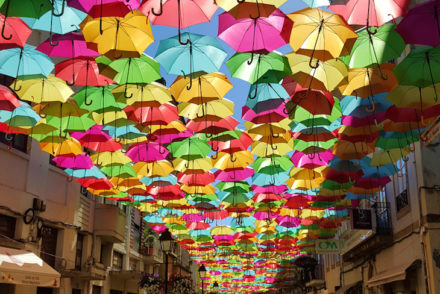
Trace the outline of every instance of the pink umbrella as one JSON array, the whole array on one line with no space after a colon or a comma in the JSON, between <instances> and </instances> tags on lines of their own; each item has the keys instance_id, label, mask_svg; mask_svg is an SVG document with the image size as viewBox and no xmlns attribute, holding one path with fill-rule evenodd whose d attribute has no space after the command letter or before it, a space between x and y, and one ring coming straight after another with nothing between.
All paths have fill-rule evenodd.
<instances>
[{"instance_id":1,"label":"pink umbrella","mask_svg":"<svg viewBox=\"0 0 440 294\"><path fill-rule=\"evenodd\" d=\"M184 44L181 40L181 29L200 23L209 22L218 8L214 1L202 0L148 0L143 2L139 9L143 13L148 17L153 24L160 25L170 26L179 28L179 43ZM188 44L187 40L186 44Z\"/></svg>"},{"instance_id":2,"label":"pink umbrella","mask_svg":"<svg viewBox=\"0 0 440 294\"><path fill-rule=\"evenodd\" d=\"M336 13L344 17L350 25L380 26L385 23L397 18L405 14L411 1L409 0L349 0L347 4L343 5L330 5L329 8Z\"/></svg>"},{"instance_id":3,"label":"pink umbrella","mask_svg":"<svg viewBox=\"0 0 440 294\"><path fill-rule=\"evenodd\" d=\"M275 218L279 215L277 213L269 212L256 212L255 211L254 216L257 220L263 220Z\"/></svg>"},{"instance_id":4,"label":"pink umbrella","mask_svg":"<svg viewBox=\"0 0 440 294\"><path fill-rule=\"evenodd\" d=\"M324 152L319 152L319 156L315 156L311 159L308 155L301 152L297 151L292 155L291 160L293 163L295 167L306 168L310 169L321 166L327 166L329 162L333 159L334 156L331 149L329 149Z\"/></svg>"},{"instance_id":5,"label":"pink umbrella","mask_svg":"<svg viewBox=\"0 0 440 294\"><path fill-rule=\"evenodd\" d=\"M271 123L278 122L288 117L288 114L285 113L285 108L284 104L281 104L278 108L262 112L257 114L257 113L245 105L242 109L242 119L248 121L250 121L256 124L269 123Z\"/></svg>"},{"instance_id":6,"label":"pink umbrella","mask_svg":"<svg viewBox=\"0 0 440 294\"><path fill-rule=\"evenodd\" d=\"M287 186L286 185L274 186L266 186L264 187L260 186L252 185L252 191L255 193L271 193L280 194L286 191L287 190Z\"/></svg>"},{"instance_id":7,"label":"pink umbrella","mask_svg":"<svg viewBox=\"0 0 440 294\"><path fill-rule=\"evenodd\" d=\"M126 153L127 156L132 159L133 162L153 162L165 159L169 152L166 148L161 145L156 143L146 142L131 145Z\"/></svg>"},{"instance_id":8,"label":"pink umbrella","mask_svg":"<svg viewBox=\"0 0 440 294\"><path fill-rule=\"evenodd\" d=\"M281 217L280 215L277 219L277 222L279 226L285 227L287 228L298 227L301 221L301 219L297 217L285 216Z\"/></svg>"},{"instance_id":9,"label":"pink umbrella","mask_svg":"<svg viewBox=\"0 0 440 294\"><path fill-rule=\"evenodd\" d=\"M239 52L246 52L262 50L273 51L287 44L289 40L293 22L282 12L277 8L269 17L261 17L241 19L236 19L230 14L226 12L221 14L219 17L219 25L218 36L236 51Z\"/></svg>"},{"instance_id":10,"label":"pink umbrella","mask_svg":"<svg viewBox=\"0 0 440 294\"><path fill-rule=\"evenodd\" d=\"M395 29L402 37L407 44L416 44L436 47L440 45L440 27L439 23L440 7L440 2L436 0L431 0L413 7Z\"/></svg>"},{"instance_id":11,"label":"pink umbrella","mask_svg":"<svg viewBox=\"0 0 440 294\"><path fill-rule=\"evenodd\" d=\"M119 3L127 7L131 10L137 9L139 6L141 1L139 0L67 0L68 6L72 7L87 13L95 6L100 6L102 3L103 7L103 16L105 16L105 10L104 5L109 4Z\"/></svg>"},{"instance_id":12,"label":"pink umbrella","mask_svg":"<svg viewBox=\"0 0 440 294\"><path fill-rule=\"evenodd\" d=\"M57 165L58 166L62 168L79 169L89 169L93 167L94 165L91 159L87 154L83 153L73 157L57 156L52 159Z\"/></svg>"},{"instance_id":13,"label":"pink umbrella","mask_svg":"<svg viewBox=\"0 0 440 294\"><path fill-rule=\"evenodd\" d=\"M199 222L205 219L205 217L203 215L199 214L185 214L181 216L181 219L188 222Z\"/></svg>"},{"instance_id":14,"label":"pink umbrella","mask_svg":"<svg viewBox=\"0 0 440 294\"><path fill-rule=\"evenodd\" d=\"M357 117L353 116L347 116L343 115L341 118L341 123L344 125L355 127L367 126L368 125L372 126L373 125L378 124L386 119L386 112L381 112L383 113L380 113L369 116L362 118Z\"/></svg>"},{"instance_id":15,"label":"pink umbrella","mask_svg":"<svg viewBox=\"0 0 440 294\"><path fill-rule=\"evenodd\" d=\"M51 41L59 44L56 46L50 46L50 40L48 39L39 45L36 49L41 52L53 57L63 57L67 58L86 57L97 57L101 55L97 52L88 48L85 41L83 35L80 33L73 32L62 35L54 34L52 38L54 40Z\"/></svg>"},{"instance_id":16,"label":"pink umbrella","mask_svg":"<svg viewBox=\"0 0 440 294\"><path fill-rule=\"evenodd\" d=\"M193 132L189 130L186 130L178 134L171 134L157 135L157 138L154 140L150 140L159 142L163 144L167 144L177 140L180 139L187 138L193 136Z\"/></svg>"},{"instance_id":17,"label":"pink umbrella","mask_svg":"<svg viewBox=\"0 0 440 294\"><path fill-rule=\"evenodd\" d=\"M223 171L219 170L214 173L216 177L216 180L224 182L228 182L241 181L245 180L253 175L255 171L253 169L249 168L244 168L246 169L239 169L227 171Z\"/></svg>"},{"instance_id":18,"label":"pink umbrella","mask_svg":"<svg viewBox=\"0 0 440 294\"><path fill-rule=\"evenodd\" d=\"M77 139L80 142L82 146L99 152L107 152L105 151L113 152L122 149L122 145L114 141L114 139L110 137L107 133L102 130L103 126L99 125L95 125L85 132L72 132L71 135L72 137Z\"/></svg>"},{"instance_id":19,"label":"pink umbrella","mask_svg":"<svg viewBox=\"0 0 440 294\"><path fill-rule=\"evenodd\" d=\"M203 215L206 217L204 218L208 218L212 220L221 220L226 218L230 216L229 215L228 211L224 210L218 210L216 211L205 211Z\"/></svg>"}]
</instances>

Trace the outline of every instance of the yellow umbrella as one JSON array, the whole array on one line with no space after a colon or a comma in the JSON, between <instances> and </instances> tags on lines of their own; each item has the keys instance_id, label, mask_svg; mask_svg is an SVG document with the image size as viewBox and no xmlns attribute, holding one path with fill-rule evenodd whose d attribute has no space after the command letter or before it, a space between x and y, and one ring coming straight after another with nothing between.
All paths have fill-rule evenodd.
<instances>
[{"instance_id":1,"label":"yellow umbrella","mask_svg":"<svg viewBox=\"0 0 440 294\"><path fill-rule=\"evenodd\" d=\"M223 170L241 168L245 168L254 161L254 159L252 153L248 150L242 150L244 151L239 151L232 154L223 152L219 152L217 157L214 161L214 167L218 169Z\"/></svg>"},{"instance_id":2,"label":"yellow umbrella","mask_svg":"<svg viewBox=\"0 0 440 294\"><path fill-rule=\"evenodd\" d=\"M216 100L210 101L200 105L184 102L180 103L178 106L179 115L191 119L201 118L206 115L210 116L215 116L220 118L224 118L228 116L232 116L234 113L234 103L226 98L221 100Z\"/></svg>"},{"instance_id":3,"label":"yellow umbrella","mask_svg":"<svg viewBox=\"0 0 440 294\"><path fill-rule=\"evenodd\" d=\"M104 121L106 123L105 124L110 126L117 127L126 126L129 121L132 125L136 123L127 120L127 116L125 112L121 110L122 111L112 111L101 113L92 112L92 119L98 124L103 124Z\"/></svg>"},{"instance_id":4,"label":"yellow umbrella","mask_svg":"<svg viewBox=\"0 0 440 294\"><path fill-rule=\"evenodd\" d=\"M126 189L128 189L131 187L144 187L145 189L145 185L144 184L140 182L139 178L134 177L126 178L113 177L109 179L111 183L120 190L123 191Z\"/></svg>"},{"instance_id":5,"label":"yellow umbrella","mask_svg":"<svg viewBox=\"0 0 440 294\"><path fill-rule=\"evenodd\" d=\"M359 142L352 142L344 140L340 140L335 143L333 150L333 154L343 160L350 160L355 159L359 160L371 153L375 151L375 140L371 142L357 141Z\"/></svg>"},{"instance_id":6,"label":"yellow umbrella","mask_svg":"<svg viewBox=\"0 0 440 294\"><path fill-rule=\"evenodd\" d=\"M82 153L82 147L80 143L80 142L75 139L71 138L73 139L66 140L60 143L40 143L40 149L54 156L59 156L63 155L70 156L74 156L78 155Z\"/></svg>"},{"instance_id":7,"label":"yellow umbrella","mask_svg":"<svg viewBox=\"0 0 440 294\"><path fill-rule=\"evenodd\" d=\"M88 47L111 58L139 57L145 50L148 46L154 42L154 38L151 30L151 26L147 17L136 9L122 17L110 17L94 18L87 16L80 25L81 30L88 45Z\"/></svg>"},{"instance_id":8,"label":"yellow umbrella","mask_svg":"<svg viewBox=\"0 0 440 294\"><path fill-rule=\"evenodd\" d=\"M131 84L125 85L121 85L112 90L117 102L123 103L137 107L157 107L173 100L170 92L166 87L158 83L154 82L143 86Z\"/></svg>"},{"instance_id":9,"label":"yellow umbrella","mask_svg":"<svg viewBox=\"0 0 440 294\"><path fill-rule=\"evenodd\" d=\"M307 190L319 188L324 181L325 181L325 177L317 177L313 179L307 179L305 180L292 177L287 180L286 183L291 189Z\"/></svg>"},{"instance_id":10,"label":"yellow umbrella","mask_svg":"<svg viewBox=\"0 0 440 294\"><path fill-rule=\"evenodd\" d=\"M370 164L372 166L381 166L396 162L408 155L411 151L410 147L405 147L400 149L400 148L385 150L380 150L373 153L372 158Z\"/></svg>"},{"instance_id":11,"label":"yellow umbrella","mask_svg":"<svg viewBox=\"0 0 440 294\"><path fill-rule=\"evenodd\" d=\"M47 124L46 119L44 118L41 120L33 127L25 130L23 133L28 134L32 133L33 134L47 134L53 131L57 130L57 128L52 125ZM8 127L11 129L12 129L12 127Z\"/></svg>"},{"instance_id":12,"label":"yellow umbrella","mask_svg":"<svg viewBox=\"0 0 440 294\"><path fill-rule=\"evenodd\" d=\"M276 143L278 142L263 142L259 141L252 143L251 148L251 152L255 155L259 156L260 157L268 157L274 155L284 155L292 151L293 149L293 140L289 140L289 141L284 143L282 142Z\"/></svg>"},{"instance_id":13,"label":"yellow umbrella","mask_svg":"<svg viewBox=\"0 0 440 294\"><path fill-rule=\"evenodd\" d=\"M212 159L210 158L201 158L187 161L187 160L181 158L177 158L173 160L173 164L176 171L184 172L188 173L191 171L197 171L202 170L200 171L206 172L213 168L212 163Z\"/></svg>"},{"instance_id":14,"label":"yellow umbrella","mask_svg":"<svg viewBox=\"0 0 440 294\"><path fill-rule=\"evenodd\" d=\"M54 76L50 75L49 77L45 78L34 79L24 80L17 80L17 87L21 89L15 92L19 97L22 100L30 101L35 103L50 102L66 102L69 97L74 94L71 88L67 85L65 81Z\"/></svg>"},{"instance_id":15,"label":"yellow umbrella","mask_svg":"<svg viewBox=\"0 0 440 294\"><path fill-rule=\"evenodd\" d=\"M379 67L373 68L357 68L349 69L348 74L348 84L340 88L343 95L351 95L364 98L372 96L379 93L390 92L397 87L398 83L397 79L393 72L395 65L386 63L379 66L381 70L379 70ZM387 78L385 80L382 75Z\"/></svg>"},{"instance_id":16,"label":"yellow umbrella","mask_svg":"<svg viewBox=\"0 0 440 294\"><path fill-rule=\"evenodd\" d=\"M279 135L285 135L290 129L289 124L291 120L287 118L281 121L276 123L272 123L256 124L249 122L245 122L244 125L248 131L246 131L250 134L257 134L268 137L268 136Z\"/></svg>"},{"instance_id":17,"label":"yellow umbrella","mask_svg":"<svg viewBox=\"0 0 440 294\"><path fill-rule=\"evenodd\" d=\"M88 111L80 108L74 99L69 99L65 102L50 102L38 104L32 107L39 115L43 117L47 115L58 117L77 116L81 116L87 113Z\"/></svg>"},{"instance_id":18,"label":"yellow umbrella","mask_svg":"<svg viewBox=\"0 0 440 294\"><path fill-rule=\"evenodd\" d=\"M140 206L137 207L140 211L150 213L156 213L160 206L155 203L141 203Z\"/></svg>"},{"instance_id":19,"label":"yellow umbrella","mask_svg":"<svg viewBox=\"0 0 440 294\"><path fill-rule=\"evenodd\" d=\"M299 83L302 87L331 92L342 83L343 83L348 74L348 70L346 65L338 59L333 59L326 61L313 60L314 63L319 64L315 69L309 66L310 57L299 54L290 53L285 56L287 56L291 67L293 79Z\"/></svg>"},{"instance_id":20,"label":"yellow umbrella","mask_svg":"<svg viewBox=\"0 0 440 294\"><path fill-rule=\"evenodd\" d=\"M432 85L424 88L421 88L413 86L400 85L393 90L393 91L389 93L386 99L395 105L400 108L408 108L425 109L433 106L437 104L435 97L435 92L440 93L440 83L437 83L434 90Z\"/></svg>"},{"instance_id":21,"label":"yellow umbrella","mask_svg":"<svg viewBox=\"0 0 440 294\"><path fill-rule=\"evenodd\" d=\"M316 69L318 61L313 58L325 61L350 54L352 48L358 36L341 16L318 8L307 8L287 15L293 21L293 25L291 33L290 41L293 51L299 54L310 56L309 61L309 66Z\"/></svg>"},{"instance_id":22,"label":"yellow umbrella","mask_svg":"<svg viewBox=\"0 0 440 294\"><path fill-rule=\"evenodd\" d=\"M213 227L210 232L212 233L210 234L214 236L219 235L231 235L235 233L234 230L227 226L215 226L217 227Z\"/></svg>"},{"instance_id":23,"label":"yellow umbrella","mask_svg":"<svg viewBox=\"0 0 440 294\"><path fill-rule=\"evenodd\" d=\"M219 73L208 73L200 76L193 81L192 87L188 90L190 80L180 76L176 79L170 87L170 90L172 94L178 102L187 102L197 104L202 104L211 101L221 99L225 96L227 92L233 88L233 87L226 75Z\"/></svg>"},{"instance_id":24,"label":"yellow umbrella","mask_svg":"<svg viewBox=\"0 0 440 294\"><path fill-rule=\"evenodd\" d=\"M340 128L338 132L345 135L349 136L353 136L366 135L372 134L380 130L382 130L382 126L383 125L380 124L376 125L370 125L366 126L354 127L344 125Z\"/></svg>"},{"instance_id":25,"label":"yellow umbrella","mask_svg":"<svg viewBox=\"0 0 440 294\"><path fill-rule=\"evenodd\" d=\"M133 161L122 152L123 151L117 150L119 151L111 152L100 152L92 154L90 157L91 158L93 163L99 165L103 166L114 165L124 165L129 163Z\"/></svg>"},{"instance_id":26,"label":"yellow umbrella","mask_svg":"<svg viewBox=\"0 0 440 294\"><path fill-rule=\"evenodd\" d=\"M154 134L156 132L162 131L165 133L169 131L175 130L175 134L180 133L186 130L187 129L183 123L179 120L175 120L166 125L150 125L149 124L148 129L142 129L139 131L146 132L150 132Z\"/></svg>"},{"instance_id":27,"label":"yellow umbrella","mask_svg":"<svg viewBox=\"0 0 440 294\"><path fill-rule=\"evenodd\" d=\"M132 166L135 171L139 176L154 177L165 177L169 175L170 173L174 171L174 169L172 165L169 161L163 160L159 161L153 162L138 162L134 164Z\"/></svg>"},{"instance_id":28,"label":"yellow umbrella","mask_svg":"<svg viewBox=\"0 0 440 294\"><path fill-rule=\"evenodd\" d=\"M193 186L181 185L181 190L189 194L215 194L216 192L216 188L211 185L203 186Z\"/></svg>"}]
</instances>

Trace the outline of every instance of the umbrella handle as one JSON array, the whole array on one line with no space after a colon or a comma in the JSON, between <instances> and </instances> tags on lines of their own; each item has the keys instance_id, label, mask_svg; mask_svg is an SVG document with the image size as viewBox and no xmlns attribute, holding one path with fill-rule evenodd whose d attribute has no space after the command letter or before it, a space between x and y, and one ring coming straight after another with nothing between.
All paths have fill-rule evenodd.
<instances>
[{"instance_id":1,"label":"umbrella handle","mask_svg":"<svg viewBox=\"0 0 440 294\"><path fill-rule=\"evenodd\" d=\"M70 86L74 86L75 82L75 74L74 63L74 59L72 56L72 82L66 81L66 84Z\"/></svg>"},{"instance_id":2,"label":"umbrella handle","mask_svg":"<svg viewBox=\"0 0 440 294\"><path fill-rule=\"evenodd\" d=\"M10 34L9 36L5 36L6 19L6 16L5 16L1 32L1 35L3 39L8 40L12 39L12 36L14 35Z\"/></svg>"},{"instance_id":3,"label":"umbrella handle","mask_svg":"<svg viewBox=\"0 0 440 294\"><path fill-rule=\"evenodd\" d=\"M236 162L237 160L236 156L234 159L234 153L232 153L230 157L230 161L232 162Z\"/></svg>"},{"instance_id":4,"label":"umbrella handle","mask_svg":"<svg viewBox=\"0 0 440 294\"><path fill-rule=\"evenodd\" d=\"M371 113L375 112L375 108L376 109L374 100L372 97L371 102L371 108L367 107L366 106L365 111Z\"/></svg>"},{"instance_id":5,"label":"umbrella handle","mask_svg":"<svg viewBox=\"0 0 440 294\"><path fill-rule=\"evenodd\" d=\"M155 12L154 7L151 9L152 14L156 16L159 16L163 14L163 5L162 0L158 1L160 2L159 12ZM125 0L128 2L131 0Z\"/></svg>"},{"instance_id":6,"label":"umbrella handle","mask_svg":"<svg viewBox=\"0 0 440 294\"><path fill-rule=\"evenodd\" d=\"M369 35L374 35L376 34L378 30L377 28L373 31L369 25L368 27L367 25L366 30Z\"/></svg>"},{"instance_id":7,"label":"umbrella handle","mask_svg":"<svg viewBox=\"0 0 440 294\"><path fill-rule=\"evenodd\" d=\"M9 142L11 142L14 138L15 137L10 134L11 133L6 132L4 136L5 140ZM9 129L9 126L8 127Z\"/></svg>"},{"instance_id":8,"label":"umbrella handle","mask_svg":"<svg viewBox=\"0 0 440 294\"><path fill-rule=\"evenodd\" d=\"M130 96L127 95L128 84L125 85L124 97L127 99L132 98L133 97L133 93L132 92Z\"/></svg>"},{"instance_id":9,"label":"umbrella handle","mask_svg":"<svg viewBox=\"0 0 440 294\"><path fill-rule=\"evenodd\" d=\"M277 150L278 148L278 146L273 144L273 142L271 142L271 146L272 150Z\"/></svg>"},{"instance_id":10,"label":"umbrella handle","mask_svg":"<svg viewBox=\"0 0 440 294\"><path fill-rule=\"evenodd\" d=\"M166 153L166 148L164 148L161 144L159 148L159 153L162 155ZM161 152L161 150L164 150L164 152Z\"/></svg>"},{"instance_id":11,"label":"umbrella handle","mask_svg":"<svg viewBox=\"0 0 440 294\"><path fill-rule=\"evenodd\" d=\"M316 155L314 151L313 153L309 154L307 154L308 158L313 160L314 159Z\"/></svg>"},{"instance_id":12,"label":"umbrella handle","mask_svg":"<svg viewBox=\"0 0 440 294\"><path fill-rule=\"evenodd\" d=\"M63 0L62 5L62 9L60 13L58 14L55 13L54 1L56 0L52 0L51 2L52 6L52 16L59 17L63 15L64 13L65 8L66 0Z\"/></svg>"},{"instance_id":13,"label":"umbrella handle","mask_svg":"<svg viewBox=\"0 0 440 294\"><path fill-rule=\"evenodd\" d=\"M415 143L414 141L413 141L410 148L410 152L414 152L416 148Z\"/></svg>"},{"instance_id":14,"label":"umbrella handle","mask_svg":"<svg viewBox=\"0 0 440 294\"><path fill-rule=\"evenodd\" d=\"M422 126L425 127L429 124L425 124L427 123L425 122L423 114L421 116L421 121L420 121Z\"/></svg>"},{"instance_id":15,"label":"umbrella handle","mask_svg":"<svg viewBox=\"0 0 440 294\"><path fill-rule=\"evenodd\" d=\"M49 42L50 46L54 47L58 45L59 43L59 41L56 41L54 44L53 39L53 34L51 30L49 37Z\"/></svg>"},{"instance_id":16,"label":"umbrella handle","mask_svg":"<svg viewBox=\"0 0 440 294\"><path fill-rule=\"evenodd\" d=\"M237 0L237 4L238 2L240 4L245 2L245 0Z\"/></svg>"},{"instance_id":17,"label":"umbrella handle","mask_svg":"<svg viewBox=\"0 0 440 294\"><path fill-rule=\"evenodd\" d=\"M215 159L214 160L218 158L218 152L215 152L215 154L211 156L211 159ZM217 149L217 151L218 151L218 150Z\"/></svg>"},{"instance_id":18,"label":"umbrella handle","mask_svg":"<svg viewBox=\"0 0 440 294\"><path fill-rule=\"evenodd\" d=\"M202 114L200 117L198 111L196 114L197 118L203 118L205 115L205 110L203 104L202 107ZM192 82L192 79L191 80Z\"/></svg>"},{"instance_id":19,"label":"umbrella handle","mask_svg":"<svg viewBox=\"0 0 440 294\"><path fill-rule=\"evenodd\" d=\"M233 176L228 177L232 180L235 180L236 178L235 173L235 169L234 171L234 176L232 177Z\"/></svg>"},{"instance_id":20,"label":"umbrella handle","mask_svg":"<svg viewBox=\"0 0 440 294\"><path fill-rule=\"evenodd\" d=\"M317 69L319 66L319 60L317 60L315 65L312 64L313 60L313 57L311 57L309 61L309 67L313 69Z\"/></svg>"},{"instance_id":21,"label":"umbrella handle","mask_svg":"<svg viewBox=\"0 0 440 294\"><path fill-rule=\"evenodd\" d=\"M257 8L257 13L258 13L257 17L253 17L252 15L249 15L249 19L250 18L254 20L256 20L261 17L261 14L259 5L258 0L255 0ZM254 24L255 26L257 25L255 24Z\"/></svg>"},{"instance_id":22,"label":"umbrella handle","mask_svg":"<svg viewBox=\"0 0 440 294\"><path fill-rule=\"evenodd\" d=\"M187 170L189 167L189 161L185 162L185 163L184 165Z\"/></svg>"},{"instance_id":23,"label":"umbrella handle","mask_svg":"<svg viewBox=\"0 0 440 294\"><path fill-rule=\"evenodd\" d=\"M16 92L21 90L22 88L21 84L18 89L17 86L17 79L15 79L13 87L13 90Z\"/></svg>"},{"instance_id":24,"label":"umbrella handle","mask_svg":"<svg viewBox=\"0 0 440 294\"><path fill-rule=\"evenodd\" d=\"M248 96L249 99L255 99L257 97L258 91L258 84L257 82L254 93L255 94L249 95ZM248 93L250 94L250 92Z\"/></svg>"},{"instance_id":25,"label":"umbrella handle","mask_svg":"<svg viewBox=\"0 0 440 294\"><path fill-rule=\"evenodd\" d=\"M186 45L190 43L189 37L185 42L182 42L181 37L181 5L180 0L177 0L178 10L178 40L181 45Z\"/></svg>"},{"instance_id":26,"label":"umbrella handle","mask_svg":"<svg viewBox=\"0 0 440 294\"><path fill-rule=\"evenodd\" d=\"M93 100L90 100L88 103L87 98L87 85L86 87L84 100L84 104L88 106L90 106L93 102Z\"/></svg>"}]
</instances>

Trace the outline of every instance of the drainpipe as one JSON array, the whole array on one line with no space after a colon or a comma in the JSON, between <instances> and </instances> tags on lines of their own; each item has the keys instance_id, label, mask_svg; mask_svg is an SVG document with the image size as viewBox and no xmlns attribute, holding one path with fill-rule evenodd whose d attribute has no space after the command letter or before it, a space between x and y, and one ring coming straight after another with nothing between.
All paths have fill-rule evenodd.
<instances>
[{"instance_id":1,"label":"drainpipe","mask_svg":"<svg viewBox=\"0 0 440 294\"><path fill-rule=\"evenodd\" d=\"M126 227L125 234L125 244L126 258L123 259L123 270L129 270L129 266L130 248L130 243L131 223L131 215L132 209L131 207L127 207L126 218L126 224L125 229Z\"/></svg>"}]
</instances>

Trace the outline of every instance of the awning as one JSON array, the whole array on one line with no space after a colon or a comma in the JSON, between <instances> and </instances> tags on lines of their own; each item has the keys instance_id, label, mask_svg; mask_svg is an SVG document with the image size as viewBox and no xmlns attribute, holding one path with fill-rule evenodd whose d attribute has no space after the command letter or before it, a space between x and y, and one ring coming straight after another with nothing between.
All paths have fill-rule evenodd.
<instances>
[{"instance_id":1,"label":"awning","mask_svg":"<svg viewBox=\"0 0 440 294\"><path fill-rule=\"evenodd\" d=\"M335 291L335 294L345 294L346 291L360 283L362 282L360 281L346 285L343 285L342 287Z\"/></svg>"},{"instance_id":2,"label":"awning","mask_svg":"<svg viewBox=\"0 0 440 294\"><path fill-rule=\"evenodd\" d=\"M367 283L367 287L371 288L374 287L398 281L405 280L406 278L407 270L412 267L417 266L422 262L418 259L414 261L413 262L396 267L392 268L381 273L377 274L370 279Z\"/></svg>"},{"instance_id":3,"label":"awning","mask_svg":"<svg viewBox=\"0 0 440 294\"><path fill-rule=\"evenodd\" d=\"M0 283L4 283L24 285L30 285L38 287L54 287L58 288L60 283L60 273L59 273L47 264L39 257L33 253L23 250L12 249L4 247L0 247Z\"/></svg>"}]
</instances>

